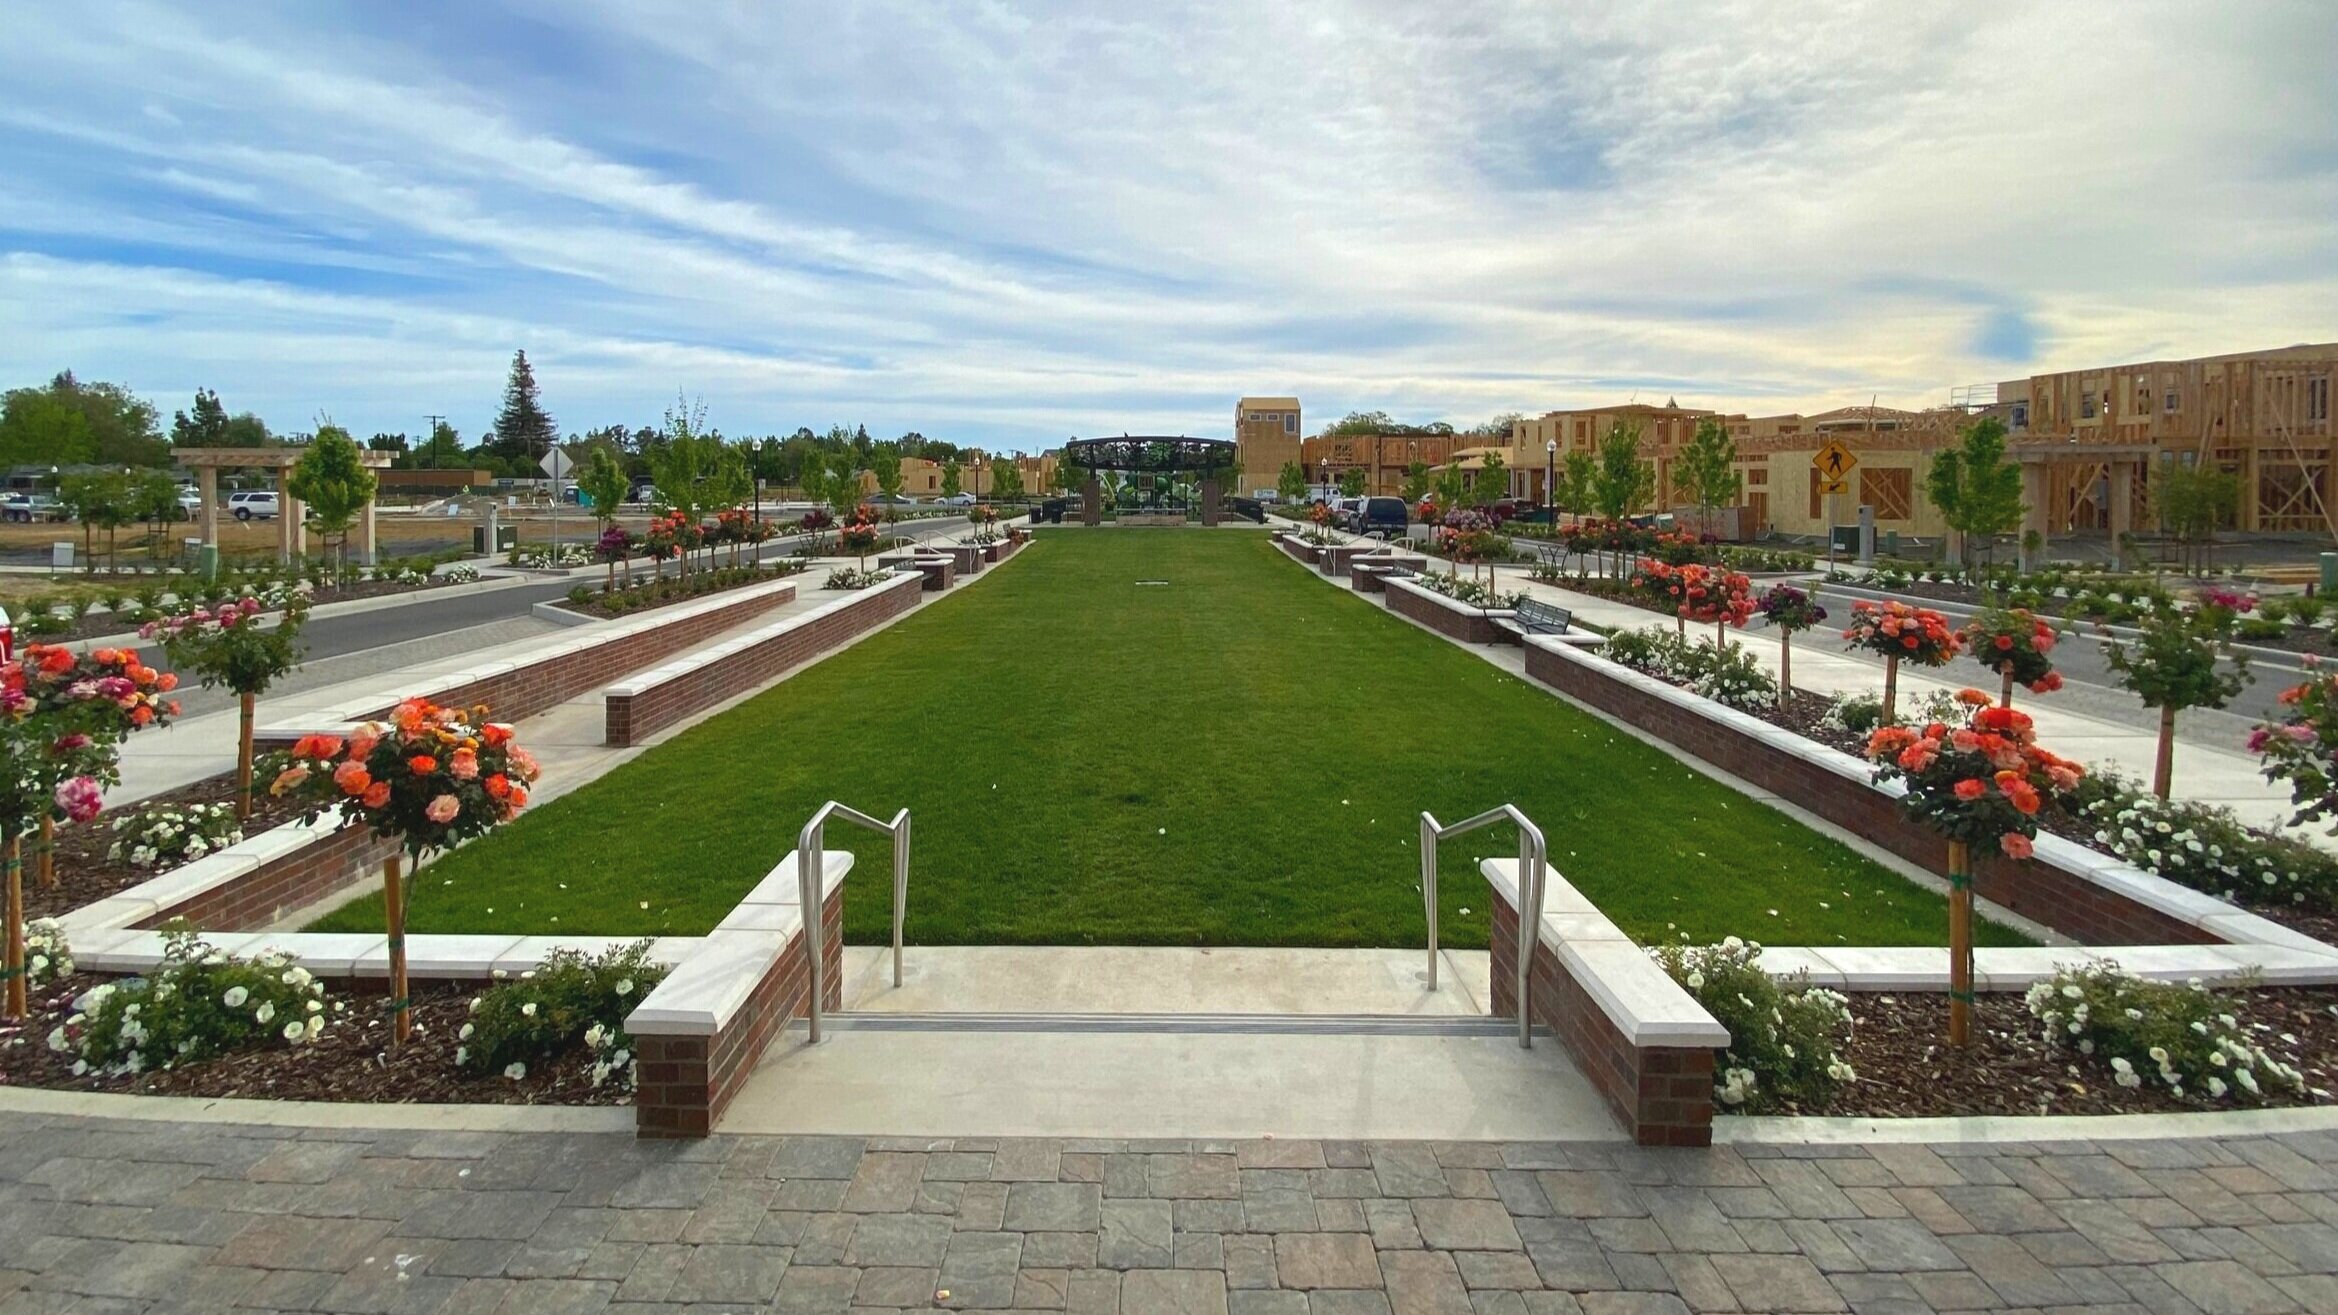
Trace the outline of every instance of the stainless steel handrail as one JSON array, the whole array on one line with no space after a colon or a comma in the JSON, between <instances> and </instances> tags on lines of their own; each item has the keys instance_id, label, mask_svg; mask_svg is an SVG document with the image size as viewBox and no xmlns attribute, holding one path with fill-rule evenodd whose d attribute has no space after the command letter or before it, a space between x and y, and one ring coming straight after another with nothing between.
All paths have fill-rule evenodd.
<instances>
[{"instance_id":1,"label":"stainless steel handrail","mask_svg":"<svg viewBox=\"0 0 2338 1315\"><path fill-rule=\"evenodd\" d=\"M1437 988L1439 955L1438 842L1506 819L1516 824L1519 834L1519 905L1515 972L1519 1041L1523 1048L1531 1048L1531 968L1542 916L1547 848L1542 831L1514 805L1505 804L1449 826L1442 825L1426 809L1420 814L1421 880L1427 926L1428 990Z\"/></svg>"},{"instance_id":2,"label":"stainless steel handrail","mask_svg":"<svg viewBox=\"0 0 2338 1315\"><path fill-rule=\"evenodd\" d=\"M910 811L904 807L887 823L836 801L830 800L817 810L800 831L796 849L804 943L807 958L809 991L806 1008L809 1042L816 1043L821 1039L821 1017L824 1005L824 927L821 914L824 907L824 825L831 816L892 836L892 977L895 988L902 984L903 938L911 832Z\"/></svg>"}]
</instances>

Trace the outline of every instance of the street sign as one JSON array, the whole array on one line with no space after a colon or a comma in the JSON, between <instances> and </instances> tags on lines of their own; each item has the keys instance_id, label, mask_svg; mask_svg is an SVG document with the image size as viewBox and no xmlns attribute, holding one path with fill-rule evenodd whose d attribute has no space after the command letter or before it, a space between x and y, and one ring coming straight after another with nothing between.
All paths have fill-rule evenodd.
<instances>
[{"instance_id":1,"label":"street sign","mask_svg":"<svg viewBox=\"0 0 2338 1315\"><path fill-rule=\"evenodd\" d=\"M565 451L555 444L548 451L539 464L546 474L555 480L566 478L575 464Z\"/></svg>"},{"instance_id":2,"label":"street sign","mask_svg":"<svg viewBox=\"0 0 2338 1315\"><path fill-rule=\"evenodd\" d=\"M1848 494L1850 485L1847 479L1825 479L1823 473L1818 486L1818 491L1823 495L1830 495Z\"/></svg>"},{"instance_id":3,"label":"street sign","mask_svg":"<svg viewBox=\"0 0 2338 1315\"><path fill-rule=\"evenodd\" d=\"M1824 484L1844 485L1848 475L1858 464L1856 456L1838 440L1831 440L1813 456L1813 464L1819 473ZM1822 489L1826 492L1843 492L1843 487Z\"/></svg>"}]
</instances>

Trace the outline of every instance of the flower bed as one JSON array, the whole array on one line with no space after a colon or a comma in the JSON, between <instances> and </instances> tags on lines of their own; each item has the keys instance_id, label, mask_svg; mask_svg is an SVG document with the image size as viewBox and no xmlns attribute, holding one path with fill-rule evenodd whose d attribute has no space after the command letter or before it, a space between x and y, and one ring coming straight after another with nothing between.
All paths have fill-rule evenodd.
<instances>
[{"instance_id":1,"label":"flower bed","mask_svg":"<svg viewBox=\"0 0 2338 1315\"><path fill-rule=\"evenodd\" d=\"M25 892L28 912L32 917L54 916L116 894L219 850L207 842L202 852L188 852L183 837L178 840L180 855L174 859L159 856L149 865L135 861L132 851L137 848L129 830L116 830L119 824L141 818L157 818L174 811L226 809L231 823L236 786L232 772L222 774L151 797L86 824L59 828L55 842L57 886L49 887L28 879ZM257 836L297 816L297 809L288 802L261 794L255 795L253 815L238 827L243 837Z\"/></svg>"},{"instance_id":2,"label":"flower bed","mask_svg":"<svg viewBox=\"0 0 2338 1315\"><path fill-rule=\"evenodd\" d=\"M1384 593L1390 610L1451 638L1470 644L1490 644L1504 642L1508 635L1494 623L1497 616L1508 616L1508 611L1489 611L1477 605L1462 603L1435 589L1423 587L1419 582L1425 576L1415 579L1391 578L1385 581Z\"/></svg>"},{"instance_id":3,"label":"flower bed","mask_svg":"<svg viewBox=\"0 0 2338 1315\"><path fill-rule=\"evenodd\" d=\"M597 618L615 618L746 587L803 572L806 562L788 558L758 566L728 567L700 570L686 576L679 575L636 581L613 591L585 584L571 589L565 601L557 606L569 611Z\"/></svg>"}]
</instances>

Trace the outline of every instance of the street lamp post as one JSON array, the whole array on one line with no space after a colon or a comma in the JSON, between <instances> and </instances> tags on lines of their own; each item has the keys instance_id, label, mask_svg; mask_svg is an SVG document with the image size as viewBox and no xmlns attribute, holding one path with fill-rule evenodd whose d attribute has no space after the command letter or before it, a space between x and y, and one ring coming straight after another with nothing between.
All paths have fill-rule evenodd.
<instances>
[{"instance_id":1,"label":"street lamp post","mask_svg":"<svg viewBox=\"0 0 2338 1315\"><path fill-rule=\"evenodd\" d=\"M767 440L756 439L749 442L753 462L752 477L754 504L753 518L759 529L762 521L760 506L760 496L763 479L761 472L761 460L765 450Z\"/></svg>"},{"instance_id":2,"label":"street lamp post","mask_svg":"<svg viewBox=\"0 0 2338 1315\"><path fill-rule=\"evenodd\" d=\"M1555 461L1557 446L1555 438L1546 440L1546 473L1545 490L1547 521L1555 530L1556 520L1555 495Z\"/></svg>"}]
</instances>

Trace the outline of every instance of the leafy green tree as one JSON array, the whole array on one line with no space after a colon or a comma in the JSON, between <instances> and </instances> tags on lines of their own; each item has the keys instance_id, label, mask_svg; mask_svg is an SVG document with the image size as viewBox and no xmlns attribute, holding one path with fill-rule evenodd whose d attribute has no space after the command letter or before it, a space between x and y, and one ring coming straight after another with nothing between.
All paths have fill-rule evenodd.
<instances>
[{"instance_id":1,"label":"leafy green tree","mask_svg":"<svg viewBox=\"0 0 2338 1315\"><path fill-rule=\"evenodd\" d=\"M1439 474L1435 489L1435 499L1441 511L1449 511L1466 504L1470 490L1470 482L1467 474L1455 463L1444 467Z\"/></svg>"},{"instance_id":2,"label":"leafy green tree","mask_svg":"<svg viewBox=\"0 0 2338 1315\"><path fill-rule=\"evenodd\" d=\"M109 563L113 557L112 540L119 527L134 520L129 481L123 473L110 472L67 477L60 482L59 501L68 513L82 524L84 532L83 556L85 569L94 570L95 564L92 542L93 530L102 529L109 534Z\"/></svg>"},{"instance_id":3,"label":"leafy green tree","mask_svg":"<svg viewBox=\"0 0 2338 1315\"><path fill-rule=\"evenodd\" d=\"M1467 432L1470 437L1497 442L1507 446L1516 425L1525 418L1519 412L1506 412L1471 427Z\"/></svg>"},{"instance_id":4,"label":"leafy green tree","mask_svg":"<svg viewBox=\"0 0 2338 1315\"><path fill-rule=\"evenodd\" d=\"M2232 596L2213 592L2196 607L2186 608L2165 597L2154 600L2151 611L2138 622L2139 637L2130 643L2107 637L2104 655L2118 682L2161 713L2153 786L2159 798L2169 798L2176 719L2179 711L2195 707L2222 708L2249 682L2246 656L2231 646L2240 604Z\"/></svg>"},{"instance_id":5,"label":"leafy green tree","mask_svg":"<svg viewBox=\"0 0 2338 1315\"><path fill-rule=\"evenodd\" d=\"M497 456L507 461L531 465L540 459L557 439L558 431L553 419L542 407L537 382L525 351L515 352L500 411L493 429L492 446Z\"/></svg>"},{"instance_id":6,"label":"leafy green tree","mask_svg":"<svg viewBox=\"0 0 2338 1315\"><path fill-rule=\"evenodd\" d=\"M991 469L994 498L1001 501L1019 500L1026 495L1019 467L1011 458L1001 456L992 460Z\"/></svg>"},{"instance_id":7,"label":"leafy green tree","mask_svg":"<svg viewBox=\"0 0 2338 1315\"><path fill-rule=\"evenodd\" d=\"M1341 496L1351 498L1361 496L1365 489L1367 480L1366 473L1362 468L1353 468L1341 473L1337 480L1337 486Z\"/></svg>"},{"instance_id":8,"label":"leafy green tree","mask_svg":"<svg viewBox=\"0 0 2338 1315\"><path fill-rule=\"evenodd\" d=\"M599 529L605 531L630 490L630 483L624 469L605 446L590 447L583 469L575 480L580 494L589 501Z\"/></svg>"},{"instance_id":9,"label":"leafy green tree","mask_svg":"<svg viewBox=\"0 0 2338 1315\"><path fill-rule=\"evenodd\" d=\"M199 388L193 398L192 413L183 410L175 413L171 430L171 441L174 447L204 449L227 447L230 418L215 392L207 388Z\"/></svg>"},{"instance_id":10,"label":"leafy green tree","mask_svg":"<svg viewBox=\"0 0 2338 1315\"><path fill-rule=\"evenodd\" d=\"M2241 482L2236 474L2211 465L2184 465L2170 461L2161 465L2153 477L2151 495L2161 526L2184 547L2185 568L2196 573L2205 566L2206 553L2217 529L2229 523L2238 510Z\"/></svg>"},{"instance_id":11,"label":"leafy green tree","mask_svg":"<svg viewBox=\"0 0 2338 1315\"><path fill-rule=\"evenodd\" d=\"M238 696L239 716L237 817L250 817L256 699L278 679L297 668L302 651L297 637L307 615L305 595L294 592L271 628L260 624L261 604L254 598L224 602L216 609L187 610L166 618L157 627L164 651L178 671L194 673L204 688L226 687Z\"/></svg>"},{"instance_id":12,"label":"leafy green tree","mask_svg":"<svg viewBox=\"0 0 2338 1315\"><path fill-rule=\"evenodd\" d=\"M1366 435L1402 431L1411 428L1396 421L1385 411L1354 411L1339 420L1327 423L1321 433L1327 437Z\"/></svg>"},{"instance_id":13,"label":"leafy green tree","mask_svg":"<svg viewBox=\"0 0 2338 1315\"><path fill-rule=\"evenodd\" d=\"M1424 461L1415 460L1408 467L1401 489L1402 496L1408 505L1416 505L1428 496L1432 481L1429 467Z\"/></svg>"},{"instance_id":14,"label":"leafy green tree","mask_svg":"<svg viewBox=\"0 0 2338 1315\"><path fill-rule=\"evenodd\" d=\"M1508 494L1508 474L1505 461L1499 452L1487 451L1473 482L1472 501L1474 505L1483 506L1489 505Z\"/></svg>"},{"instance_id":15,"label":"leafy green tree","mask_svg":"<svg viewBox=\"0 0 2338 1315\"><path fill-rule=\"evenodd\" d=\"M1653 465L1639 457L1641 431L1637 423L1618 421L1599 445L1596 470L1592 482L1592 501L1603 517L1613 520L1631 515L1647 502L1654 492L1656 480Z\"/></svg>"},{"instance_id":16,"label":"leafy green tree","mask_svg":"<svg viewBox=\"0 0 2338 1315\"><path fill-rule=\"evenodd\" d=\"M1278 475L1277 492L1279 500L1285 503L1296 503L1304 499L1308 485L1306 474L1302 466L1296 461L1285 462Z\"/></svg>"},{"instance_id":17,"label":"leafy green tree","mask_svg":"<svg viewBox=\"0 0 2338 1315\"><path fill-rule=\"evenodd\" d=\"M705 432L705 406L678 395L676 403L664 412L664 424L657 447L648 455L657 502L691 526L700 523L709 504L704 483L713 473L720 443ZM685 553L684 570L688 571L688 559Z\"/></svg>"},{"instance_id":18,"label":"leafy green tree","mask_svg":"<svg viewBox=\"0 0 2338 1315\"><path fill-rule=\"evenodd\" d=\"M1722 423L1713 419L1701 419L1690 442L1682 447L1673 465L1675 494L1694 504L1706 520L1708 530L1713 512L1718 508L1737 504L1743 485L1743 476L1735 467L1738 448Z\"/></svg>"},{"instance_id":19,"label":"leafy green tree","mask_svg":"<svg viewBox=\"0 0 2338 1315\"><path fill-rule=\"evenodd\" d=\"M332 553L337 578L343 571L347 533L375 496L378 479L363 463L361 450L346 430L328 421L321 422L316 434L287 477L286 491L307 505Z\"/></svg>"},{"instance_id":20,"label":"leafy green tree","mask_svg":"<svg viewBox=\"0 0 2338 1315\"><path fill-rule=\"evenodd\" d=\"M128 478L128 499L131 516L148 527L149 553L153 553L165 537L169 525L182 514L178 483L162 470L147 470Z\"/></svg>"},{"instance_id":21,"label":"leafy green tree","mask_svg":"<svg viewBox=\"0 0 2338 1315\"><path fill-rule=\"evenodd\" d=\"M2024 512L2019 465L2006 457L2006 429L1996 418L1981 418L1962 429L1958 445L1936 455L1926 477L1926 492L1947 525L1961 536L1961 558L1970 565L1980 546L2017 527Z\"/></svg>"},{"instance_id":22,"label":"leafy green tree","mask_svg":"<svg viewBox=\"0 0 2338 1315\"><path fill-rule=\"evenodd\" d=\"M47 389L11 389L0 403L0 466L57 466L87 463L95 458L95 444L85 415L75 406Z\"/></svg>"},{"instance_id":23,"label":"leafy green tree","mask_svg":"<svg viewBox=\"0 0 2338 1315\"><path fill-rule=\"evenodd\" d=\"M940 481L940 493L945 498L954 498L962 492L963 483L961 466L957 458L953 456L943 462Z\"/></svg>"},{"instance_id":24,"label":"leafy green tree","mask_svg":"<svg viewBox=\"0 0 2338 1315\"><path fill-rule=\"evenodd\" d=\"M1579 516L1588 512L1594 505L1597 488L1598 467L1591 452L1577 449L1567 453L1558 465L1555 503L1561 510Z\"/></svg>"},{"instance_id":25,"label":"leafy green tree","mask_svg":"<svg viewBox=\"0 0 2338 1315\"><path fill-rule=\"evenodd\" d=\"M443 420L434 421L431 435L418 451L416 459L419 465L428 468L441 468L454 465L460 458L462 449L459 431L453 425Z\"/></svg>"},{"instance_id":26,"label":"leafy green tree","mask_svg":"<svg viewBox=\"0 0 2338 1315\"><path fill-rule=\"evenodd\" d=\"M885 505L885 517L889 522L898 518L894 503L898 497L903 484L902 458L898 447L890 442L873 445L870 453L869 466Z\"/></svg>"}]
</instances>

